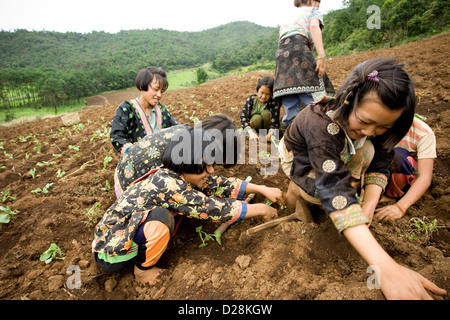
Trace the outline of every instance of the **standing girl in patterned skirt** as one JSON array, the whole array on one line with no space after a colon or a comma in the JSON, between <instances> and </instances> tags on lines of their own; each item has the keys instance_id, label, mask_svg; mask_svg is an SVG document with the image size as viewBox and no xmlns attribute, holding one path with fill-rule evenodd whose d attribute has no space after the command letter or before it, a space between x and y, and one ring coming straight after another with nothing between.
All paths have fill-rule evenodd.
<instances>
[{"instance_id":1,"label":"standing girl in patterned skirt","mask_svg":"<svg viewBox=\"0 0 450 320\"><path fill-rule=\"evenodd\" d=\"M280 98L286 112L282 120L281 126L284 131L294 119L301 109L302 104L306 106L312 102L321 100L328 96L334 96L334 88L325 71L325 54L322 37L323 19L323 14L319 9L320 1L308 0L295 0L294 4L296 8L294 13L281 25L279 33L279 40L278 49L276 55L276 72L273 99ZM313 55L314 46L318 55L317 60Z\"/></svg>"}]
</instances>

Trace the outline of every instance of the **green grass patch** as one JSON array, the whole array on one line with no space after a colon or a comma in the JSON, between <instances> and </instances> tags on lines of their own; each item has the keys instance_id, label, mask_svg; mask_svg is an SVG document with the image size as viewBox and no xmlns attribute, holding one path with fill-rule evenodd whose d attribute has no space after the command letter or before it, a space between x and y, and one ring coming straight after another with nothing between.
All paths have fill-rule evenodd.
<instances>
[{"instance_id":1,"label":"green grass patch","mask_svg":"<svg viewBox=\"0 0 450 320\"><path fill-rule=\"evenodd\" d=\"M58 107L56 114L53 107L41 107L37 109L33 108L25 108L27 107L19 108L15 108L7 110L2 111L0 115L0 123L4 123L9 122L15 119L19 119L25 117L32 117L36 119L39 119L45 116L50 115L58 115L77 111L86 105L85 101L76 104L67 106L62 106Z\"/></svg>"},{"instance_id":2,"label":"green grass patch","mask_svg":"<svg viewBox=\"0 0 450 320\"><path fill-rule=\"evenodd\" d=\"M219 73L211 67L211 63L204 64L200 67L173 71L167 72L167 76L169 84L169 88L168 91L176 90L180 89L193 87L198 85L197 78L197 68L203 68L207 72L208 76L208 80L215 79L225 75Z\"/></svg>"},{"instance_id":3,"label":"green grass patch","mask_svg":"<svg viewBox=\"0 0 450 320\"><path fill-rule=\"evenodd\" d=\"M169 86L168 91L177 90L179 89L192 87L196 85L196 69L183 69L185 70L180 70L168 72L167 75Z\"/></svg>"}]
</instances>

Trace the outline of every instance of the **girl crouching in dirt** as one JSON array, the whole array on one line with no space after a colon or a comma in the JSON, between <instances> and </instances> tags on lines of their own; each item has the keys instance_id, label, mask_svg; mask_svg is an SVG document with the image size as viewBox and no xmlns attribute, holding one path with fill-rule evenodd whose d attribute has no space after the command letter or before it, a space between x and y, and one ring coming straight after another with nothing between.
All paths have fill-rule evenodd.
<instances>
[{"instance_id":1,"label":"girl crouching in dirt","mask_svg":"<svg viewBox=\"0 0 450 320\"><path fill-rule=\"evenodd\" d=\"M244 198L245 193L260 193L273 202L285 203L280 189L257 185L238 179L213 176L215 159L213 154L221 147L220 143L216 143L206 131L199 129L186 129L177 133L167 146L162 156L163 167L131 187L110 207L96 227L93 245L94 258L100 268L108 272L116 273L134 264L136 279L142 283L154 284L161 269L154 267L166 249L175 228L175 217L181 215L205 221L224 222L233 225L244 219L261 216L265 221L277 216L277 210L265 204L247 204L240 200Z\"/></svg>"},{"instance_id":2,"label":"girl crouching in dirt","mask_svg":"<svg viewBox=\"0 0 450 320\"><path fill-rule=\"evenodd\" d=\"M266 136L267 141L270 141L274 131L278 131L280 126L280 110L279 103L273 99L273 93L274 79L271 77L264 77L258 80L256 88L256 93L248 97L243 108L242 109L240 117L241 124L245 134L248 134L251 140L259 140L258 135L259 130L263 129L268 130L268 134Z\"/></svg>"},{"instance_id":3,"label":"girl crouching in dirt","mask_svg":"<svg viewBox=\"0 0 450 320\"><path fill-rule=\"evenodd\" d=\"M338 230L343 234L369 265L379 267L381 289L387 299L431 299L425 288L442 295L447 293L419 274L396 263L382 248L369 230L375 209L386 186L389 173L389 167L394 155L393 147L406 135L413 121L415 105L415 96L412 80L402 67L392 60L384 58L378 58L364 62L357 66L344 83L335 99L326 104L315 104L302 111L287 130L280 144L280 157L284 171L291 179L286 198L288 208L293 212L297 202L307 202L323 206ZM360 204L355 187L362 182L363 196Z\"/></svg>"},{"instance_id":4,"label":"girl crouching in dirt","mask_svg":"<svg viewBox=\"0 0 450 320\"><path fill-rule=\"evenodd\" d=\"M167 109L159 102L163 94L168 88L168 83L166 73L163 68L149 67L140 70L135 80L135 84L140 93L139 97L130 101L126 101L119 105L114 116L111 126L110 136L113 147L123 155L129 147L147 135L178 124Z\"/></svg>"},{"instance_id":5,"label":"girl crouching in dirt","mask_svg":"<svg viewBox=\"0 0 450 320\"><path fill-rule=\"evenodd\" d=\"M161 167L161 156L170 140L178 130L185 130L190 127L186 125L178 125L167 128L143 137L140 141L135 144L130 146L124 154L120 158L115 170L114 180L115 184L114 188L118 199L127 188L134 184L147 175L152 173ZM195 128L202 128L205 130L211 130L210 133L221 139L223 146L223 160L218 164L222 164L226 168L231 167L237 163L240 150L240 141L239 132L231 119L223 114L215 115L195 124Z\"/></svg>"}]
</instances>

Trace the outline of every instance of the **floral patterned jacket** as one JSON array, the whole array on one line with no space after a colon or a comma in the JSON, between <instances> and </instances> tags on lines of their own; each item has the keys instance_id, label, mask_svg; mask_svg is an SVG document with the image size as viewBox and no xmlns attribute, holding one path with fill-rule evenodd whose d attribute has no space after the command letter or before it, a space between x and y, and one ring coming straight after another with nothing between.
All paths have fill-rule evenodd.
<instances>
[{"instance_id":1,"label":"floral patterned jacket","mask_svg":"<svg viewBox=\"0 0 450 320\"><path fill-rule=\"evenodd\" d=\"M115 183L121 193L139 179L153 170L159 169L162 165L161 161L161 157L168 144L176 131L189 128L189 125L177 125L153 133L144 137L135 144L129 147L125 154L122 155L115 170Z\"/></svg>"},{"instance_id":2,"label":"floral patterned jacket","mask_svg":"<svg viewBox=\"0 0 450 320\"><path fill-rule=\"evenodd\" d=\"M239 179L211 176L203 188L199 189L193 187L182 179L180 175L172 171L163 168L129 188L107 211L95 229L95 234L92 251L113 256L126 254L132 244L134 236L141 222L145 220L152 210L158 207L163 207L177 214L206 221L218 221L234 224L242 220L247 212L247 205L239 200L243 199L248 182Z\"/></svg>"}]
</instances>

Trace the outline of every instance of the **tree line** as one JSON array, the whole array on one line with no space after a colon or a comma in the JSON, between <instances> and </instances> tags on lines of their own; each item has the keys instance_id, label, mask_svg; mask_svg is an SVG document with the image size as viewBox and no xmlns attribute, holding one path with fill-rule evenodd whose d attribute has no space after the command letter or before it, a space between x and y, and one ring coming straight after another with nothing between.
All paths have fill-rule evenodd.
<instances>
[{"instance_id":1,"label":"tree line","mask_svg":"<svg viewBox=\"0 0 450 320\"><path fill-rule=\"evenodd\" d=\"M0 70L0 99L3 110L19 107L33 107L37 109L41 106L49 106L54 107L56 113L58 106L69 105L75 102L80 102L86 97L102 92L132 87L135 81L131 81L131 73L127 76L128 71L115 68L98 67L90 71L73 69L67 71L54 68L38 68L6 69Z\"/></svg>"}]
</instances>

